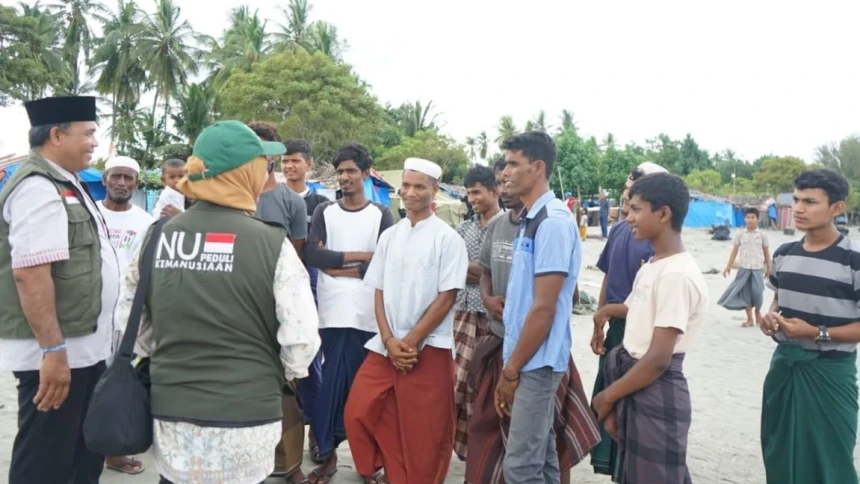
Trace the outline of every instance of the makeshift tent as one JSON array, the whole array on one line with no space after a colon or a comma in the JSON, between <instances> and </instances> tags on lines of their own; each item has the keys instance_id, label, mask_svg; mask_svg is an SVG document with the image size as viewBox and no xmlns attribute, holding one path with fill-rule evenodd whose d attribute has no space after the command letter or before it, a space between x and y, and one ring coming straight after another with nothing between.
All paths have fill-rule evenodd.
<instances>
[{"instance_id":1,"label":"makeshift tent","mask_svg":"<svg viewBox=\"0 0 860 484\"><path fill-rule=\"evenodd\" d=\"M688 212L684 221L684 227L695 228L709 228L715 225L726 224L733 224L734 217L732 204L724 201L707 200L692 198L689 204Z\"/></svg>"},{"instance_id":2,"label":"makeshift tent","mask_svg":"<svg viewBox=\"0 0 860 484\"><path fill-rule=\"evenodd\" d=\"M466 211L466 205L459 199L453 197L443 190L439 190L434 201L434 209L437 216L451 226L455 227L462 222ZM390 207L396 221L400 219L399 209L401 209L400 198L397 194L397 191L401 185L402 177L402 170L390 170L377 173L391 186L390 201Z\"/></svg>"}]
</instances>

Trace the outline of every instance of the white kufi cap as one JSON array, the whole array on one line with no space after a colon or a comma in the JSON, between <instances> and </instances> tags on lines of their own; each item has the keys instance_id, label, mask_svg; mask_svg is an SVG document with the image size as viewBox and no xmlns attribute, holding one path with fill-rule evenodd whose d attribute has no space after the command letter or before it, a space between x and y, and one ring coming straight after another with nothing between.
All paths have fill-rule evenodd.
<instances>
[{"instance_id":1,"label":"white kufi cap","mask_svg":"<svg viewBox=\"0 0 860 484\"><path fill-rule=\"evenodd\" d=\"M427 175L438 181L441 177L443 172L441 167L437 164L428 160L417 158L409 158L405 160L404 166L404 170L416 171Z\"/></svg>"},{"instance_id":2,"label":"white kufi cap","mask_svg":"<svg viewBox=\"0 0 860 484\"><path fill-rule=\"evenodd\" d=\"M668 170L657 164L649 161L647 161L640 164L637 168L642 171L644 175L647 175L657 173L668 173Z\"/></svg>"},{"instance_id":3,"label":"white kufi cap","mask_svg":"<svg viewBox=\"0 0 860 484\"><path fill-rule=\"evenodd\" d=\"M127 156L114 156L107 161L105 165L105 171L114 168L122 167L123 168L128 168L132 170L136 173L140 173L140 167L138 162L132 158Z\"/></svg>"}]
</instances>

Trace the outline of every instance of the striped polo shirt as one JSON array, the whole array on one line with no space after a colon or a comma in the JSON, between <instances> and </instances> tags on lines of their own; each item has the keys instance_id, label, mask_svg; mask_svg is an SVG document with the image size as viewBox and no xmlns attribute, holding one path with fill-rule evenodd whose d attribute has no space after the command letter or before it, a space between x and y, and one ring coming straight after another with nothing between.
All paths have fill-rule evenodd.
<instances>
[{"instance_id":1,"label":"striped polo shirt","mask_svg":"<svg viewBox=\"0 0 860 484\"><path fill-rule=\"evenodd\" d=\"M784 244L775 251L773 258L773 271L767 284L777 293L779 308L784 318L798 318L814 326L837 327L856 322L860 319L860 246L846 237L840 235L839 239L829 247L817 252L806 251L803 247L803 239ZM833 350L850 352L856 350L856 343L832 342L821 345L810 339L787 338L781 331L775 335L776 341L794 343L808 350L825 351Z\"/></svg>"}]
</instances>

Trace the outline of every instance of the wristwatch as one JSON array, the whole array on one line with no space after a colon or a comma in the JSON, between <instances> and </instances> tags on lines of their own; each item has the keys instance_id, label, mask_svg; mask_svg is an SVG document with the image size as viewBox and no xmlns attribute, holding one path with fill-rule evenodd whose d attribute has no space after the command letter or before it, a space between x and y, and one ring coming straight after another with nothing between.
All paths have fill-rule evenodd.
<instances>
[{"instance_id":1,"label":"wristwatch","mask_svg":"<svg viewBox=\"0 0 860 484\"><path fill-rule=\"evenodd\" d=\"M828 328L824 326L818 326L819 333L817 338L815 338L815 342L819 344L827 343L831 342L831 338L829 334Z\"/></svg>"}]
</instances>

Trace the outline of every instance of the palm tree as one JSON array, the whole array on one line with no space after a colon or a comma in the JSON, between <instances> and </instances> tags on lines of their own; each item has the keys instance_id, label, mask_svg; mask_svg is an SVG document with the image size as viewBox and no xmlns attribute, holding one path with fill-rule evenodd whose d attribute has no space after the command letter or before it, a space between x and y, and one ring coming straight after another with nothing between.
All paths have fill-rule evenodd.
<instances>
[{"instance_id":1,"label":"palm tree","mask_svg":"<svg viewBox=\"0 0 860 484\"><path fill-rule=\"evenodd\" d=\"M86 65L90 60L90 55L96 40L90 26L90 16L107 12L105 6L97 0L59 0L63 2L50 6L60 10L65 19L63 54L63 58L67 64L71 73L70 81L65 90L67 94L80 94L85 88L81 79L81 68L80 59L82 52Z\"/></svg>"},{"instance_id":2,"label":"palm tree","mask_svg":"<svg viewBox=\"0 0 860 484\"><path fill-rule=\"evenodd\" d=\"M158 0L156 12L152 15L146 15L144 26L139 45L142 57L141 61L155 90L152 111L154 117L160 99L164 101L165 107L161 123L151 123L153 128L166 127L170 101L179 93L180 88L186 85L188 76L197 72L197 63L194 59L198 52L192 45L195 34L188 21L180 19L180 8L174 5L174 0ZM150 140L157 139L153 135ZM150 149L154 145L148 145Z\"/></svg>"},{"instance_id":3,"label":"palm tree","mask_svg":"<svg viewBox=\"0 0 860 484\"><path fill-rule=\"evenodd\" d=\"M308 36L308 31L311 24L310 19L310 15L312 8L308 0L290 0L287 8L281 10L287 20L287 25L280 25L282 32L274 34L278 38L277 49L280 50L287 48L292 49L303 47Z\"/></svg>"},{"instance_id":4,"label":"palm tree","mask_svg":"<svg viewBox=\"0 0 860 484\"><path fill-rule=\"evenodd\" d=\"M576 131L577 127L574 118L574 112L567 110L563 110L560 118L561 124L560 122L559 134L569 131Z\"/></svg>"},{"instance_id":5,"label":"palm tree","mask_svg":"<svg viewBox=\"0 0 860 484\"><path fill-rule=\"evenodd\" d=\"M118 108L119 104L137 104L142 89L146 82L146 73L141 64L140 54L137 44L143 31L143 27L140 22L142 15L133 0L118 0L116 13L107 18L102 18L104 37L101 43L94 53L92 60L94 70L99 74L95 86L97 91L103 95L110 95L112 112L111 119L111 128L117 124ZM111 142L115 143L117 130L111 129Z\"/></svg>"},{"instance_id":6,"label":"palm tree","mask_svg":"<svg viewBox=\"0 0 860 484\"><path fill-rule=\"evenodd\" d=\"M477 140L475 137L467 137L465 143L465 144L468 149L468 155L471 162L474 163L476 154Z\"/></svg>"},{"instance_id":7,"label":"palm tree","mask_svg":"<svg viewBox=\"0 0 860 484\"><path fill-rule=\"evenodd\" d=\"M200 83L190 85L185 88L182 94L178 99L179 107L178 113L172 115L175 129L181 135L186 138L189 145L193 145L201 131L213 122L213 114L215 99L215 92L211 86Z\"/></svg>"},{"instance_id":8,"label":"palm tree","mask_svg":"<svg viewBox=\"0 0 860 484\"><path fill-rule=\"evenodd\" d=\"M321 21L317 21L310 26L307 37L302 44L309 52L320 52L338 62L342 62L342 55L347 50L348 46L347 42L338 37L337 29L334 25Z\"/></svg>"},{"instance_id":9,"label":"palm tree","mask_svg":"<svg viewBox=\"0 0 860 484\"><path fill-rule=\"evenodd\" d=\"M220 86L234 70L248 71L253 64L257 62L270 51L270 45L266 28L267 22L260 19L256 10L251 14L247 6L240 6L230 12L231 25L223 34L220 42L208 36L199 38L209 49L206 59L211 72L210 79L215 86Z\"/></svg>"},{"instance_id":10,"label":"palm tree","mask_svg":"<svg viewBox=\"0 0 860 484\"><path fill-rule=\"evenodd\" d=\"M604 139L603 138L602 144L604 151L608 151L608 150L616 148L616 139L612 133L608 133Z\"/></svg>"},{"instance_id":11,"label":"palm tree","mask_svg":"<svg viewBox=\"0 0 860 484\"><path fill-rule=\"evenodd\" d=\"M537 131L546 132L548 131L548 127L546 123L546 114L544 110L541 110L536 116L532 123L532 129Z\"/></svg>"},{"instance_id":12,"label":"palm tree","mask_svg":"<svg viewBox=\"0 0 860 484\"><path fill-rule=\"evenodd\" d=\"M426 105L422 105L421 100L416 100L414 104L404 103L398 108L389 112L407 136L413 137L417 132L436 128L435 122L439 114L431 114L433 107L433 100L429 101Z\"/></svg>"},{"instance_id":13,"label":"palm tree","mask_svg":"<svg viewBox=\"0 0 860 484\"><path fill-rule=\"evenodd\" d=\"M479 145L479 154L481 159L486 160L488 152L488 137L486 131L482 131L478 137L477 141Z\"/></svg>"},{"instance_id":14,"label":"palm tree","mask_svg":"<svg viewBox=\"0 0 860 484\"><path fill-rule=\"evenodd\" d=\"M512 116L506 115L501 117L499 122L498 129L498 135L495 141L500 144L508 138L517 134L517 129L514 123Z\"/></svg>"},{"instance_id":15,"label":"palm tree","mask_svg":"<svg viewBox=\"0 0 860 484\"><path fill-rule=\"evenodd\" d=\"M22 16L34 19L36 25L32 32L31 42L25 46L25 55L41 66L50 75L42 81L34 81L23 87L27 99L34 99L46 96L49 87L62 91L63 86L67 86L71 74L62 55L61 31L58 27L62 20L62 14L52 12L43 6L37 1L31 6L21 2Z\"/></svg>"}]
</instances>

